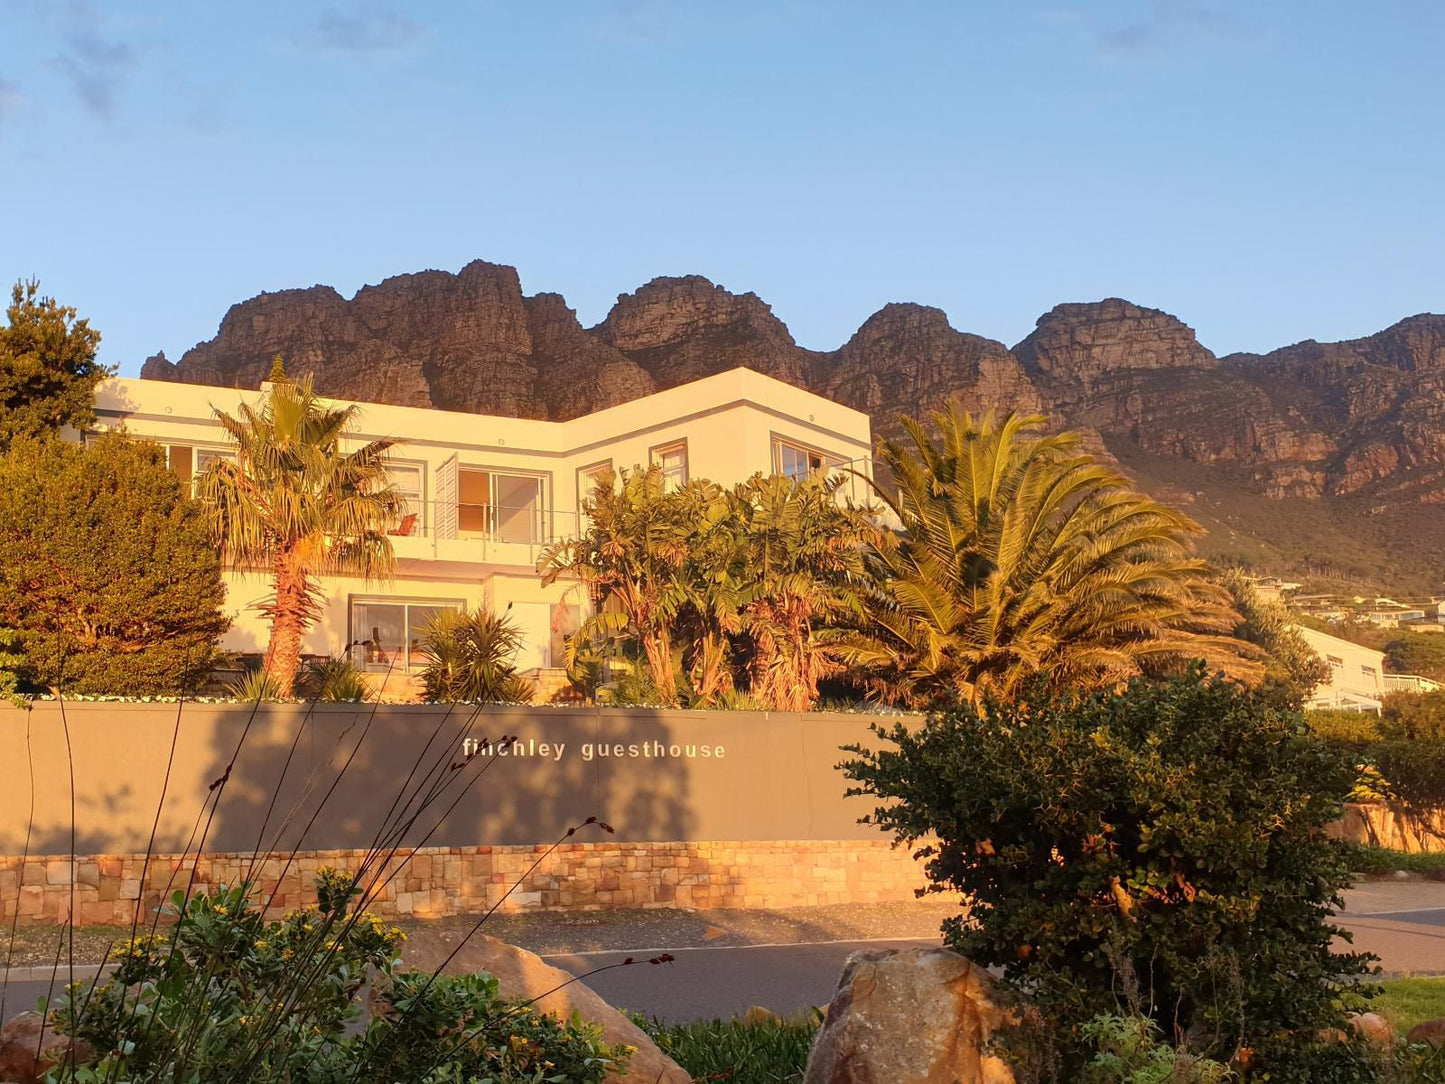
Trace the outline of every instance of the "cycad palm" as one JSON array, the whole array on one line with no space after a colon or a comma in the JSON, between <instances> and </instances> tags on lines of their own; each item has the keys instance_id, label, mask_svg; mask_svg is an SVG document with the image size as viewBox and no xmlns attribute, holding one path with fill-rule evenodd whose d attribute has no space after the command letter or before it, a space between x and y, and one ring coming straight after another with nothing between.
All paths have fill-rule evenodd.
<instances>
[{"instance_id":1,"label":"cycad palm","mask_svg":"<svg viewBox=\"0 0 1445 1084\"><path fill-rule=\"evenodd\" d=\"M776 710L806 711L817 701L819 680L841 669L836 657L834 627L862 618L864 593L864 543L878 534L862 510L840 506L835 495L841 480L815 477L797 483L781 476L754 477L734 489L735 515L743 548L743 567L748 584L741 601L742 627L751 640L750 691L756 700Z\"/></svg>"},{"instance_id":2,"label":"cycad palm","mask_svg":"<svg viewBox=\"0 0 1445 1084\"><path fill-rule=\"evenodd\" d=\"M197 496L214 509L216 534L228 563L242 569L267 569L275 591L263 606L272 623L264 666L282 695L290 696L295 685L303 637L319 612L315 576L330 574L374 577L390 575L394 559L387 532L403 510L403 500L388 483L384 458L393 441L376 439L349 453L341 449L342 438L356 422L357 406L333 407L315 394L309 375L298 382L277 379L257 409L243 403L235 417L217 409L216 416L236 446L236 461L217 463L198 478Z\"/></svg>"},{"instance_id":3,"label":"cycad palm","mask_svg":"<svg viewBox=\"0 0 1445 1084\"><path fill-rule=\"evenodd\" d=\"M849 655L910 701L921 702L937 695L1011 697L1038 676L1060 685L1099 686L1196 657L1243 675L1257 670L1247 647L1227 636L1237 621L1226 593L1207 579L1208 565L1192 555L1191 538L1202 530L1186 516L1131 490L1127 478L1080 451L1077 435L1040 435L1041 417L1012 414L975 419L956 404L933 417L940 436L935 441L917 420L904 420L908 442L881 441L880 456L896 483L896 492L878 491L902 524L901 534L885 537L870 555L879 584L871 611L871 635L855 644Z\"/></svg>"}]
</instances>

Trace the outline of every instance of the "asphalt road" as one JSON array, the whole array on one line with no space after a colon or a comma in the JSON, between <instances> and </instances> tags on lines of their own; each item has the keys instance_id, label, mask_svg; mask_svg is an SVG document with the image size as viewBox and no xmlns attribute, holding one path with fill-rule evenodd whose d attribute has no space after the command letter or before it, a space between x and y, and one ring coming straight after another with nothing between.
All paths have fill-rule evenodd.
<instances>
[{"instance_id":1,"label":"asphalt road","mask_svg":"<svg viewBox=\"0 0 1445 1084\"><path fill-rule=\"evenodd\" d=\"M609 1003L669 1021L732 1017L756 1005L784 1015L828 1003L845 958L854 951L937 942L932 937L925 942L889 940L665 949L641 947L637 951L546 955L547 962L580 976ZM1437 905L1445 893L1445 885L1372 885L1353 892L1343 922L1355 930L1356 948L1378 953L1387 972L1445 973L1445 906ZM4 1016L31 1009L47 990L47 982L11 982L5 996ZM640 961L663 951L671 951L676 961L655 967L642 962L625 967L611 967L630 955Z\"/></svg>"}]
</instances>

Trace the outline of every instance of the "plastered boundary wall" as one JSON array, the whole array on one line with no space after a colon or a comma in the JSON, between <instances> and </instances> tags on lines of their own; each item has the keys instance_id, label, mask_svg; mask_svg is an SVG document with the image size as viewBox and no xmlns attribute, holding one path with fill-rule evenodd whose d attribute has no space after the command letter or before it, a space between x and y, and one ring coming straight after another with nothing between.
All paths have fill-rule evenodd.
<instances>
[{"instance_id":1,"label":"plastered boundary wall","mask_svg":"<svg viewBox=\"0 0 1445 1084\"><path fill-rule=\"evenodd\" d=\"M0 707L0 921L127 923L185 884L234 884L249 876L278 909L314 902L311 879L321 866L355 870L386 825L411 818L417 803L396 811L397 796L435 784L441 792L404 834L391 867L371 866L386 883L372 909L382 914L430 916L475 912L497 904L510 911L618 907L771 907L910 900L925 881L918 863L858 819L872 808L868 799L845 797L841 745L875 742L866 717L843 714L419 706L268 706L140 704L41 703L29 711ZM532 871L543 849L591 816L614 828L585 827ZM518 738L505 755L492 753L502 736Z\"/></svg>"}]
</instances>

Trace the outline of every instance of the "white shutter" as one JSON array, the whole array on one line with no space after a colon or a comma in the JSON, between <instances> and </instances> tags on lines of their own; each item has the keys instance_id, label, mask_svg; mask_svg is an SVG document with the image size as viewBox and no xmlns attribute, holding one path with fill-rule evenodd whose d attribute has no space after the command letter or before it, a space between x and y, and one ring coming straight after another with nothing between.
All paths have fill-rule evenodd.
<instances>
[{"instance_id":1,"label":"white shutter","mask_svg":"<svg viewBox=\"0 0 1445 1084\"><path fill-rule=\"evenodd\" d=\"M435 516L434 520L436 537L440 539L455 539L458 534L458 503L459 487L457 454L453 454L440 465L436 471L435 492Z\"/></svg>"}]
</instances>

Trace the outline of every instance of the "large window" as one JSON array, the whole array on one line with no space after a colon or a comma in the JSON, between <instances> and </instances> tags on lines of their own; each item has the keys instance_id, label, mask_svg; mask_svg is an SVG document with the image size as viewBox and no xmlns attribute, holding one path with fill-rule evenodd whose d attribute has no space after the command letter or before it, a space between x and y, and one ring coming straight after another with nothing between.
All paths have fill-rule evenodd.
<instances>
[{"instance_id":1,"label":"large window","mask_svg":"<svg viewBox=\"0 0 1445 1084\"><path fill-rule=\"evenodd\" d=\"M653 448L649 451L651 464L661 467L666 492L674 492L684 486L688 479L688 467L687 444L684 439Z\"/></svg>"},{"instance_id":2,"label":"large window","mask_svg":"<svg viewBox=\"0 0 1445 1084\"><path fill-rule=\"evenodd\" d=\"M428 621L441 612L463 609L461 601L445 600L414 601L389 599L353 599L350 604L348 640L354 665L373 672L405 672L419 669L426 661L419 645Z\"/></svg>"},{"instance_id":3,"label":"large window","mask_svg":"<svg viewBox=\"0 0 1445 1084\"><path fill-rule=\"evenodd\" d=\"M774 473L787 477L795 481L801 481L824 469L830 460L823 453L800 444L775 437L773 444Z\"/></svg>"},{"instance_id":4,"label":"large window","mask_svg":"<svg viewBox=\"0 0 1445 1084\"><path fill-rule=\"evenodd\" d=\"M458 534L463 537L482 537L502 542L537 543L545 541L543 498L544 480L542 476L463 468L458 475Z\"/></svg>"}]
</instances>

